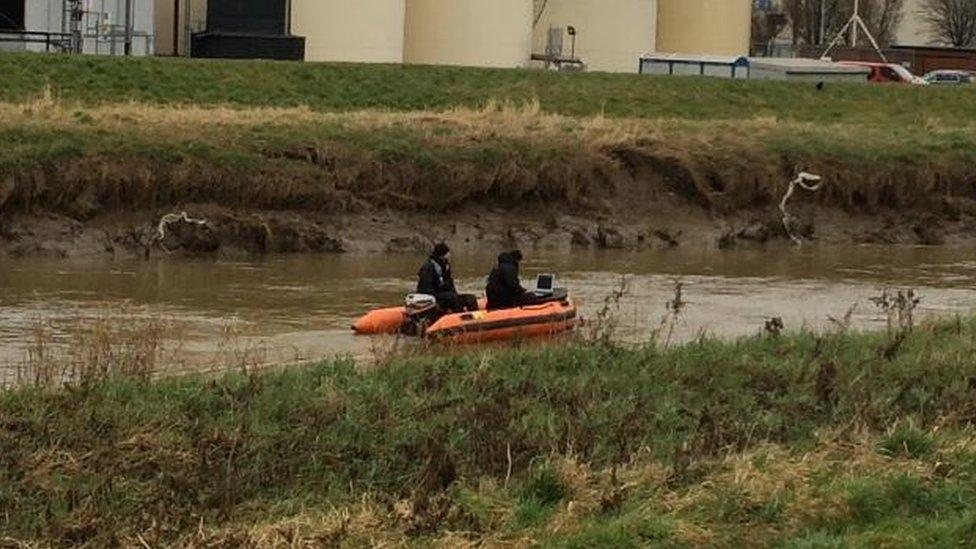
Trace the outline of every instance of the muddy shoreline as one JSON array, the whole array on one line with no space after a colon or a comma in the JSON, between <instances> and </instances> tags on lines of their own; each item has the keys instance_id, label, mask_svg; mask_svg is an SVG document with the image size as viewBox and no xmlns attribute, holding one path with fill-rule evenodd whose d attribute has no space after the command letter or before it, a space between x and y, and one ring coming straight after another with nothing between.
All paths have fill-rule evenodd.
<instances>
[{"instance_id":1,"label":"muddy shoreline","mask_svg":"<svg viewBox=\"0 0 976 549\"><path fill-rule=\"evenodd\" d=\"M530 109L436 112L327 114L298 109L280 111L119 106L77 111L50 100L28 108L0 105L13 133L26 136L0 165L0 257L151 257L158 253L228 257L272 254L424 252L439 239L461 248L648 249L694 246L726 249L789 242L792 236L822 243L863 243L913 245L976 244L976 186L969 132L943 133L923 128L909 140L899 133L897 144L880 128L821 126L764 120L700 123L562 117ZM801 171L820 175L822 184L814 190L799 190L790 184ZM788 195L794 236L787 234L779 204ZM66 130L85 137L86 148L76 149ZM897 155L887 162L871 161L882 152ZM195 127L191 136L180 128Z\"/></svg>"},{"instance_id":2,"label":"muddy shoreline","mask_svg":"<svg viewBox=\"0 0 976 549\"><path fill-rule=\"evenodd\" d=\"M97 258L124 258L175 255L230 257L251 257L271 254L390 253L423 253L436 241L447 240L457 249L520 247L529 250L616 249L625 250L667 249L682 246L729 249L790 242L778 211L761 209L720 216L697 207L673 202L650 208L607 209L602 211L568 211L558 208L529 207L513 210L468 207L451 213L432 214L380 210L341 215L310 212L231 209L211 204L186 205L166 211L113 213L83 220L51 212L7 215L0 222L0 257ZM813 204L793 210L795 233L806 242L823 244L976 245L976 216L939 216L926 212L884 212L858 215Z\"/></svg>"}]
</instances>

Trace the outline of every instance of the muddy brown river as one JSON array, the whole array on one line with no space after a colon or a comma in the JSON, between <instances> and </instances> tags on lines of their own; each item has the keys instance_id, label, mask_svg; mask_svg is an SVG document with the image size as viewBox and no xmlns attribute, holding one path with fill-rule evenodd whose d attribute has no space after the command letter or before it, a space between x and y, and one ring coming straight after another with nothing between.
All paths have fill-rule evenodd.
<instances>
[{"instance_id":1,"label":"muddy brown river","mask_svg":"<svg viewBox=\"0 0 976 549\"><path fill-rule=\"evenodd\" d=\"M363 310L398 303L412 288L422 257L409 255L276 257L258 261L164 259L151 261L77 262L8 259L0 263L0 381L8 381L41 345L48 350L69 344L72 335L94 320L131 327L154 318L165 323L160 361L176 371L210 368L233 362L261 364L344 355L367 358L386 351L393 342L352 336L348 326ZM631 252L527 253L522 280L528 286L539 272L557 273L559 285L568 287L579 302L584 317L591 317L626 279L627 290L616 313L616 337L630 342L648 338L663 318L676 281L683 283L686 306L674 327L674 340L686 340L704 332L720 338L756 334L770 317L781 317L787 329L823 328L856 305L852 318L855 327L884 327L885 316L870 300L885 288L914 288L922 300L916 314L920 317L970 312L976 303L976 258L970 250L946 248L838 246L794 248L785 247L760 250L721 251L701 249ZM467 254L453 257L461 289L481 293L495 254Z\"/></svg>"}]
</instances>

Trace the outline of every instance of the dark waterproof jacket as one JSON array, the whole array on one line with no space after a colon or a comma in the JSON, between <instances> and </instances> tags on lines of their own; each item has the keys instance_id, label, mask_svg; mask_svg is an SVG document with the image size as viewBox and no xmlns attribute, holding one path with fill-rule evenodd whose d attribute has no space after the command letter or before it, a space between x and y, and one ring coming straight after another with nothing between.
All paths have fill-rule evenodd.
<instances>
[{"instance_id":1,"label":"dark waterproof jacket","mask_svg":"<svg viewBox=\"0 0 976 549\"><path fill-rule=\"evenodd\" d=\"M519 275L519 262L509 253L503 253L498 258L498 263L489 276L486 291L488 302L488 308L494 310L518 307L521 298L526 291L520 284Z\"/></svg>"},{"instance_id":2,"label":"dark waterproof jacket","mask_svg":"<svg viewBox=\"0 0 976 549\"><path fill-rule=\"evenodd\" d=\"M431 295L435 295L445 293L456 293L455 285L449 262L445 261L440 258L430 257L421 268L418 275L419 277L417 289L417 293Z\"/></svg>"}]
</instances>

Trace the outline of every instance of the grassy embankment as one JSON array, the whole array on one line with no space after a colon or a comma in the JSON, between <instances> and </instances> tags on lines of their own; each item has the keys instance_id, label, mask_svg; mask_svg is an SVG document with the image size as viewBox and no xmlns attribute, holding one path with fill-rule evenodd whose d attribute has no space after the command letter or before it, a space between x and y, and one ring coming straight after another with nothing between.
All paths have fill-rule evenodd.
<instances>
[{"instance_id":1,"label":"grassy embankment","mask_svg":"<svg viewBox=\"0 0 976 549\"><path fill-rule=\"evenodd\" d=\"M52 209L84 217L108 210L164 207L186 202L212 202L231 206L348 211L370 206L451 208L472 201L504 204L544 199L574 206L601 207L632 185L657 185L717 211L771 205L781 196L785 181L798 167L822 173L831 183L817 198L824 204L871 212L887 206L958 212L972 209L976 132L976 91L964 89L829 85L820 93L811 85L598 74L570 75L514 70L67 57L0 54L0 141L0 209Z\"/></svg>"},{"instance_id":2,"label":"grassy embankment","mask_svg":"<svg viewBox=\"0 0 976 549\"><path fill-rule=\"evenodd\" d=\"M976 542L976 442L971 423L976 411L976 319L927 325L911 333L768 336L728 343L704 341L669 350L597 347L505 352L447 358L400 358L366 372L342 361L268 374L158 380L110 379L62 390L27 388L0 393L0 539L58 546L69 544L280 546L382 543L540 543L564 546L703 546L866 547L969 546Z\"/></svg>"}]
</instances>

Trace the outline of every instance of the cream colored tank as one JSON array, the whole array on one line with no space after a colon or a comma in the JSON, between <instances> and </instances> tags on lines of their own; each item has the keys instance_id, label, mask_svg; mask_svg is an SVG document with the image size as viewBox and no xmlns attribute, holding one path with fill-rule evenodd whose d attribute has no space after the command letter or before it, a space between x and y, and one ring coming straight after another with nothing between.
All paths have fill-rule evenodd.
<instances>
[{"instance_id":1,"label":"cream colored tank","mask_svg":"<svg viewBox=\"0 0 976 549\"><path fill-rule=\"evenodd\" d=\"M292 34L306 37L306 61L327 61L381 63L401 63L403 59L405 4L403 0L292 0Z\"/></svg>"},{"instance_id":2,"label":"cream colored tank","mask_svg":"<svg viewBox=\"0 0 976 549\"><path fill-rule=\"evenodd\" d=\"M900 45L923 45L928 44L931 39L931 31L924 15L926 13L924 0L904 0L903 17L901 24L897 28L895 35L896 42Z\"/></svg>"},{"instance_id":3,"label":"cream colored tank","mask_svg":"<svg viewBox=\"0 0 976 549\"><path fill-rule=\"evenodd\" d=\"M550 28L563 28L563 57L570 57L572 48L572 37L565 31L570 25L576 29L576 56L585 62L588 70L614 72L637 72L640 56L655 50L657 18L657 0L548 0L533 31L533 53L545 55Z\"/></svg>"},{"instance_id":4,"label":"cream colored tank","mask_svg":"<svg viewBox=\"0 0 976 549\"><path fill-rule=\"evenodd\" d=\"M528 66L531 53L533 0L407 0L404 39L404 60L408 63L457 65L512 68Z\"/></svg>"},{"instance_id":5,"label":"cream colored tank","mask_svg":"<svg viewBox=\"0 0 976 549\"><path fill-rule=\"evenodd\" d=\"M729 55L748 55L751 35L752 0L659 0L659 12L656 51L670 53Z\"/></svg>"}]
</instances>

